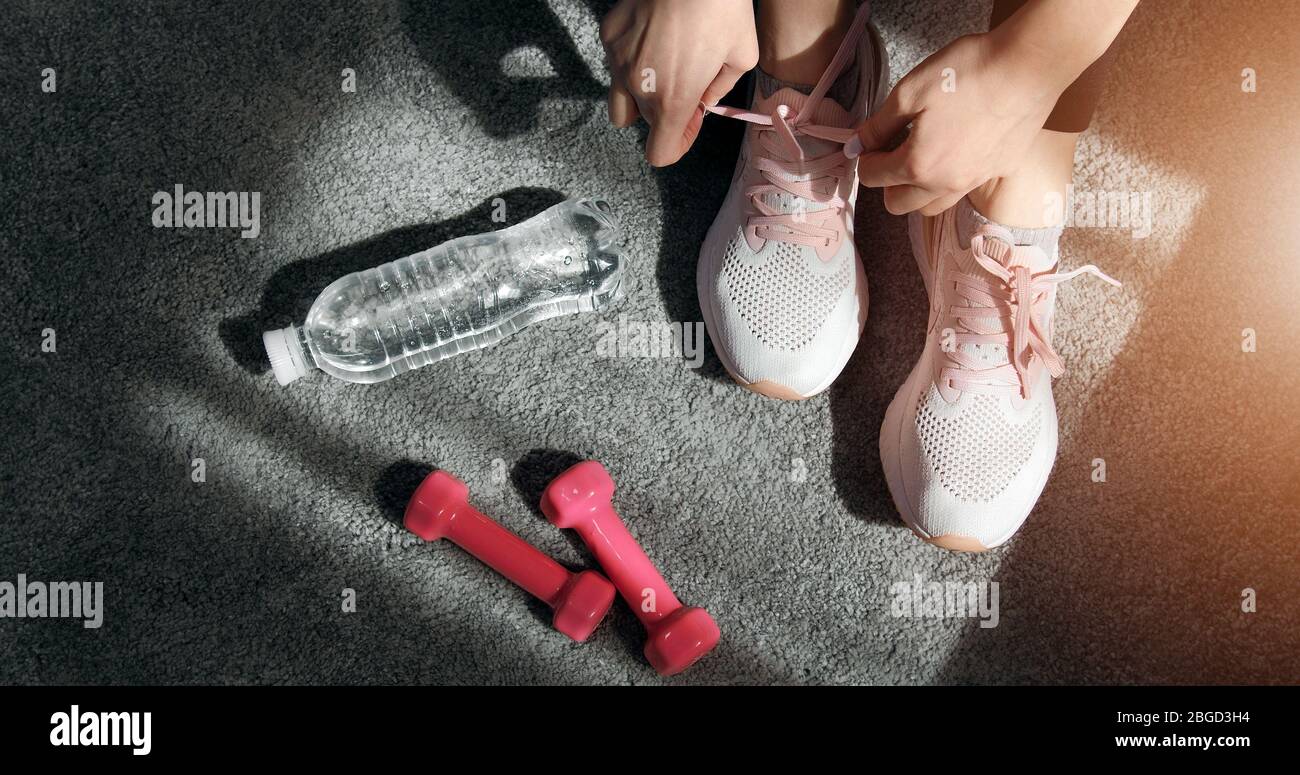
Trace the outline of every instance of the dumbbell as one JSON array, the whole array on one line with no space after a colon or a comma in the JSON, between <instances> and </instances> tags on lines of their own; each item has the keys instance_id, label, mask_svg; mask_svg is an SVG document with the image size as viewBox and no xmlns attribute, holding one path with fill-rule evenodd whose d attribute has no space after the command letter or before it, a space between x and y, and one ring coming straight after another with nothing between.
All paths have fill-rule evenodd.
<instances>
[{"instance_id":1,"label":"dumbbell","mask_svg":"<svg viewBox=\"0 0 1300 775\"><path fill-rule=\"evenodd\" d=\"M575 529L647 630L648 640L643 651L651 664L661 675L672 675L683 671L714 648L721 636L717 625L704 609L682 606L610 504L615 485L605 468L597 461L588 460L572 466L549 484L542 495L541 509L550 522L558 527Z\"/></svg>"},{"instance_id":2,"label":"dumbbell","mask_svg":"<svg viewBox=\"0 0 1300 775\"><path fill-rule=\"evenodd\" d=\"M445 537L554 609L553 626L577 642L587 640L614 602L614 588L605 577L594 571L571 572L513 533L469 505L467 486L445 471L436 470L425 478L409 501L403 517L406 528L428 542Z\"/></svg>"}]
</instances>

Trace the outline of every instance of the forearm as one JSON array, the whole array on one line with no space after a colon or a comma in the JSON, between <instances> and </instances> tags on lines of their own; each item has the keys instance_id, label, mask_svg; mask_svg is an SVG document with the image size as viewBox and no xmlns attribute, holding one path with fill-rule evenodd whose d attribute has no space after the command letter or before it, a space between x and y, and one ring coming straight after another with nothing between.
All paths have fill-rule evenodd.
<instances>
[{"instance_id":1,"label":"forearm","mask_svg":"<svg viewBox=\"0 0 1300 775\"><path fill-rule=\"evenodd\" d=\"M1120 31L1137 4L1138 0L1028 0L1023 6L989 33L995 44L995 50L1002 52L1015 61L1016 65L1039 75L1044 86L1058 93L1063 90L1106 51Z\"/></svg>"}]
</instances>

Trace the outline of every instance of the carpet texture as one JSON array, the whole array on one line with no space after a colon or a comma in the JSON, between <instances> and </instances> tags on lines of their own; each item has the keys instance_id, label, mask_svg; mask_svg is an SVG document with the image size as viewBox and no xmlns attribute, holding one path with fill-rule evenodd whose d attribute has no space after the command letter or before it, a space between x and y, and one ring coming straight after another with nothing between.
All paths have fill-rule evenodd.
<instances>
[{"instance_id":1,"label":"carpet texture","mask_svg":"<svg viewBox=\"0 0 1300 775\"><path fill-rule=\"evenodd\" d=\"M871 320L850 365L829 393L798 405L767 400L733 386L710 349L697 370L678 358L600 357L601 320L698 322L694 257L729 182L742 125L714 117L682 163L657 171L643 163L644 130L608 126L597 22L605 3L572 1L207 2L22 2L6 4L0 62L6 97L0 183L0 316L5 330L2 579L103 580L106 599L102 629L62 620L0 619L0 680L10 683L832 683L1300 682L1300 592L1294 543L1300 521L1298 297L1296 7L1289 3L1144 3L1131 22L1099 115L1077 158L1080 191L1150 194L1150 236L1135 240L1132 228L1073 228L1063 240L1064 264L1096 263L1126 283L1122 291L1082 279L1062 289L1056 344L1069 369L1056 385L1063 439L1053 478L1019 537L981 557L946 553L917 541L894 516L875 449L883 411L922 347L926 307L901 220L885 213L877 191L863 191L856 230L871 288ZM501 227L490 216L501 199L510 225L570 195L607 197L626 231L633 292L614 313L548 320L494 347L368 387L317 377L279 388L261 350L260 331L301 321L315 295L335 278L461 235ZM589 642L575 645L549 627L549 610L450 544L424 544L399 526L406 498L427 471L441 466L467 482L474 504L571 568L594 566L578 540L549 526L536 509L542 486L572 460L599 458L617 480L616 506L682 600L709 609L724 633L717 651L682 676L661 680L642 658L643 630L621 602ZM880 0L874 11L897 77L956 35L983 29L987 2ZM179 183L194 191L260 191L261 235L242 240L235 229L154 229L150 197ZM1000 623L894 616L892 586L916 580L999 583ZM1241 91L1244 67L1258 72L1257 92ZM57 92L41 91L42 69L55 68ZM1243 328L1255 330L1257 351L1242 352ZM341 90L344 68L356 71L356 92ZM1255 590L1257 611L1242 613L1244 589ZM355 590L356 612L342 611L344 589ZM1105 459L1106 482L1093 482L1096 458Z\"/></svg>"}]
</instances>

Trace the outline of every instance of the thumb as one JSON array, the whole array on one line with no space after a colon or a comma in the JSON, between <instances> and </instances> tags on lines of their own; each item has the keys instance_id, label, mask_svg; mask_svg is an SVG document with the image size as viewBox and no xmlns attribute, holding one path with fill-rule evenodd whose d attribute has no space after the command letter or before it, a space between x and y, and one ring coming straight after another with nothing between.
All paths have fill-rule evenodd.
<instances>
[{"instance_id":1,"label":"thumb","mask_svg":"<svg viewBox=\"0 0 1300 775\"><path fill-rule=\"evenodd\" d=\"M702 124L703 114L699 104L680 101L663 105L660 114L652 121L646 144L646 159L652 166L661 167L673 164L684 155L694 141Z\"/></svg>"},{"instance_id":2,"label":"thumb","mask_svg":"<svg viewBox=\"0 0 1300 775\"><path fill-rule=\"evenodd\" d=\"M703 93L701 100L705 105L714 106L733 88L746 71L730 64L724 62L718 74Z\"/></svg>"},{"instance_id":3,"label":"thumb","mask_svg":"<svg viewBox=\"0 0 1300 775\"><path fill-rule=\"evenodd\" d=\"M911 150L912 142L908 141L891 151L884 150L894 138L915 118L916 114L900 110L895 90L877 112L868 117L845 146L844 153L850 159L857 158L859 184L868 187L883 187L912 183L901 170Z\"/></svg>"}]
</instances>

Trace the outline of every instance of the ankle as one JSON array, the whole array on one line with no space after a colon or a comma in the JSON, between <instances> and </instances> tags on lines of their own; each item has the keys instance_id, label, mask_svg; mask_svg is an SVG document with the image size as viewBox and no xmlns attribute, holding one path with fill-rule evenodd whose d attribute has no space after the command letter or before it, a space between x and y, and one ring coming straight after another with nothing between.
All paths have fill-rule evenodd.
<instances>
[{"instance_id":1,"label":"ankle","mask_svg":"<svg viewBox=\"0 0 1300 775\"><path fill-rule=\"evenodd\" d=\"M963 250L969 248L972 238L978 229L986 225L996 225L1006 229L1010 234L1014 244L1036 246L1050 257L1055 256L1059 240L1063 231L1061 225L1051 225L1039 227L1020 226L990 217L975 204L971 196L966 196L955 205L955 225L958 243Z\"/></svg>"},{"instance_id":2,"label":"ankle","mask_svg":"<svg viewBox=\"0 0 1300 775\"><path fill-rule=\"evenodd\" d=\"M1021 167L1012 175L992 179L968 193L969 202L988 219L1008 227L1033 229L1058 226L1062 222L1066 190L1072 178L1074 152L1078 134L1043 130L1031 146Z\"/></svg>"},{"instance_id":3,"label":"ankle","mask_svg":"<svg viewBox=\"0 0 1300 775\"><path fill-rule=\"evenodd\" d=\"M757 21L760 52L759 68L776 79L793 84L816 84L832 60L850 25L856 10L854 0L821 0L815 3L808 0L766 0L760 3Z\"/></svg>"},{"instance_id":4,"label":"ankle","mask_svg":"<svg viewBox=\"0 0 1300 775\"><path fill-rule=\"evenodd\" d=\"M1064 201L1065 185L1046 185L1039 181L1027 182L1008 177L993 179L968 193L967 199L974 208L991 221L1010 228L1038 229L1058 226L1062 221L1056 203Z\"/></svg>"}]
</instances>

